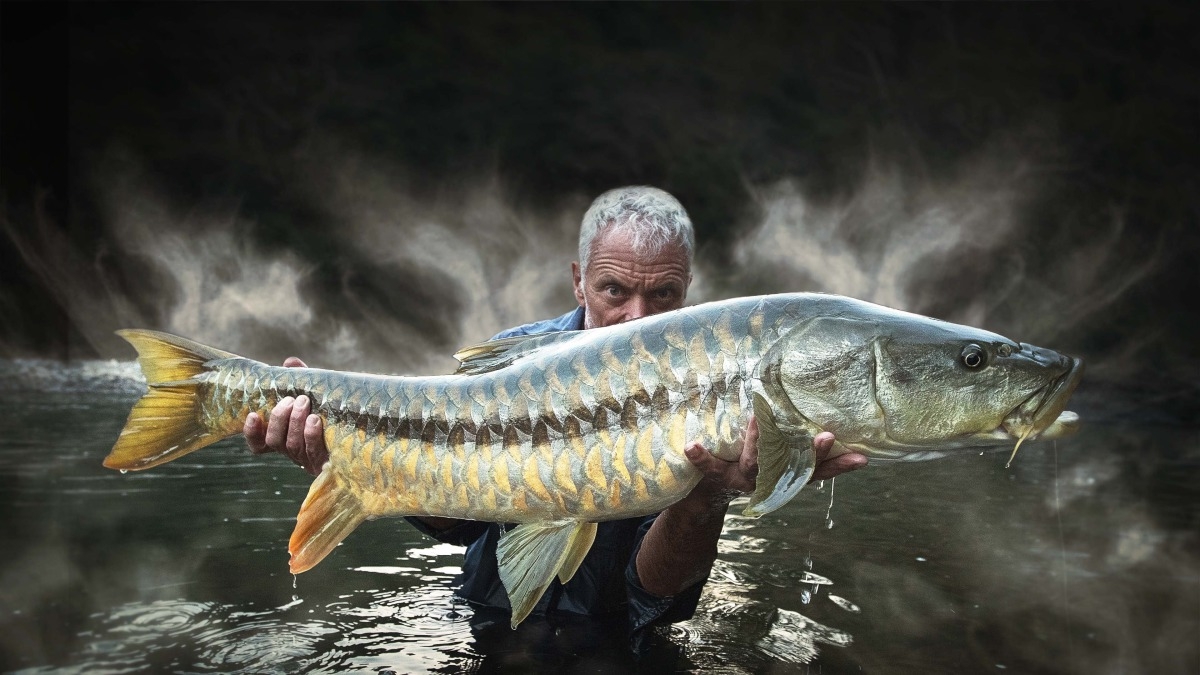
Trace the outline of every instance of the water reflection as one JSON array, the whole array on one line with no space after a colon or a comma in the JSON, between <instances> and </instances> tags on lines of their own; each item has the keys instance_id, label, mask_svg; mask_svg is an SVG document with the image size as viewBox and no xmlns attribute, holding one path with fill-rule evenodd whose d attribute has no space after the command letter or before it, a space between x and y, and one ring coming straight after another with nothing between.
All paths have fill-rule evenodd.
<instances>
[{"instance_id":1,"label":"water reflection","mask_svg":"<svg viewBox=\"0 0 1200 675\"><path fill-rule=\"evenodd\" d=\"M718 560L695 618L670 628L653 668L665 672L956 672L1005 669L1014 672L1191 672L1200 658L1195 636L1200 629L1200 434L1195 429L1108 425L1093 422L1075 439L1025 448L1011 470L1004 470L1005 452L967 455L916 464L877 465L839 481L832 509L829 484L758 520L729 515ZM530 622L514 633L503 618L476 615L451 595L462 549L436 544L395 519L368 521L316 569L296 577L286 573L286 542L309 479L280 458L251 456L233 440L153 471L121 475L99 467L141 383L112 377L112 367L48 375L62 386L29 387L29 367L0 362L0 373L21 370L24 384L0 381L0 511L7 526L0 538L0 669L32 672L120 672L217 670L223 672L530 672L552 668L620 672L636 667L604 626ZM109 390L81 395L96 371Z\"/></svg>"}]
</instances>

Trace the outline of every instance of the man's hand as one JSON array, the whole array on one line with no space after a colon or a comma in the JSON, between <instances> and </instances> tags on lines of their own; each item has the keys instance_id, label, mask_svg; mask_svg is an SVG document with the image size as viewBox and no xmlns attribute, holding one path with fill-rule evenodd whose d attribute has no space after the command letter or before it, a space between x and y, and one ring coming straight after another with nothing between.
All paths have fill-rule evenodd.
<instances>
[{"instance_id":1,"label":"man's hand","mask_svg":"<svg viewBox=\"0 0 1200 675\"><path fill-rule=\"evenodd\" d=\"M243 432L252 453L280 452L314 476L319 474L328 457L328 452L323 440L323 427L320 417L311 413L311 403L307 396L302 395L296 398L288 397L281 400L272 411L265 427L258 413L250 413L245 422ZM284 367L306 367L305 363L297 357L289 357L284 363Z\"/></svg>"},{"instance_id":2,"label":"man's hand","mask_svg":"<svg viewBox=\"0 0 1200 675\"><path fill-rule=\"evenodd\" d=\"M758 469L758 446L759 431L756 419L750 418L738 459L726 461L712 455L698 443L691 443L683 449L690 462L704 474L704 478L684 499L668 508L659 515L644 538L636 562L638 574L644 589L658 596L672 596L690 587L708 574L716 557L716 544L721 532L726 508L735 497L754 491ZM859 453L850 453L828 458L834 442L834 434L823 432L812 439L817 465L811 480L830 478L866 466L868 457Z\"/></svg>"},{"instance_id":3,"label":"man's hand","mask_svg":"<svg viewBox=\"0 0 1200 675\"><path fill-rule=\"evenodd\" d=\"M725 461L709 453L703 446L695 442L689 444L684 451L690 462L705 475L705 479L693 490L714 495L724 495L731 500L740 494L753 492L758 471L758 445L759 431L756 418L751 417L747 426L741 451L737 461ZM832 433L822 432L813 439L813 448L816 455L816 468L810 481L827 479L866 466L868 458L860 453L846 453L832 458L828 456L836 439Z\"/></svg>"},{"instance_id":4,"label":"man's hand","mask_svg":"<svg viewBox=\"0 0 1200 675\"><path fill-rule=\"evenodd\" d=\"M307 396L302 395L294 399L287 397L281 400L272 411L265 428L258 414L250 413L245 421L243 431L250 449L255 454L278 452L283 454L314 477L320 473L329 456L323 437L323 425L319 416L311 413L311 403ZM435 529L442 530L450 528L462 522L456 519L433 517L418 517ZM296 357L290 357L282 364L286 367L307 367L303 361Z\"/></svg>"}]
</instances>

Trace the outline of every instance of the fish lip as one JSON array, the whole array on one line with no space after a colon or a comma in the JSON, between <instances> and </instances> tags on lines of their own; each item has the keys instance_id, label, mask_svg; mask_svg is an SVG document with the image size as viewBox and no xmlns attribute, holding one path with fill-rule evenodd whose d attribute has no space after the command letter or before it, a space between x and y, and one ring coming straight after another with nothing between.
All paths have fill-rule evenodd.
<instances>
[{"instance_id":1,"label":"fish lip","mask_svg":"<svg viewBox=\"0 0 1200 675\"><path fill-rule=\"evenodd\" d=\"M1071 364L1068 370L1049 384L1036 392L1028 399L1014 410L1004 421L1003 428L1010 436L1018 438L1027 434L1030 439L1036 438L1049 428L1057 425L1058 432L1052 435L1057 437L1074 430L1078 422L1078 416L1070 411L1065 411L1066 404L1081 380L1084 370L1083 360L1075 357L1065 357L1070 359Z\"/></svg>"}]
</instances>

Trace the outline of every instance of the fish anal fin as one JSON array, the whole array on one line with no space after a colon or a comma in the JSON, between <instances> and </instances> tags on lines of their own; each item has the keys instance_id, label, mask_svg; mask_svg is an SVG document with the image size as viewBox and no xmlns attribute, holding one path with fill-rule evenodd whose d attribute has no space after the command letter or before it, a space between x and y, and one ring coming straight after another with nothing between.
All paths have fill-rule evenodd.
<instances>
[{"instance_id":1,"label":"fish anal fin","mask_svg":"<svg viewBox=\"0 0 1200 675\"><path fill-rule=\"evenodd\" d=\"M500 576L507 592L512 610L511 624L514 628L529 615L555 576L565 581L573 576L593 543L597 529L597 524L571 520L524 524L503 534L497 546L497 557Z\"/></svg>"},{"instance_id":2,"label":"fish anal fin","mask_svg":"<svg viewBox=\"0 0 1200 675\"><path fill-rule=\"evenodd\" d=\"M289 542L290 570L293 574L304 572L316 565L327 555L351 532L368 517L361 503L349 490L339 484L331 468L327 462L321 473L311 486L297 516L297 523Z\"/></svg>"},{"instance_id":3,"label":"fish anal fin","mask_svg":"<svg viewBox=\"0 0 1200 675\"><path fill-rule=\"evenodd\" d=\"M813 434L802 428L791 430L787 434L780 430L774 410L761 394L755 393L753 397L753 407L759 430L758 453L759 470L756 481L756 488L742 515L758 517L774 511L788 502L805 486L815 470L816 457L812 447Z\"/></svg>"}]
</instances>

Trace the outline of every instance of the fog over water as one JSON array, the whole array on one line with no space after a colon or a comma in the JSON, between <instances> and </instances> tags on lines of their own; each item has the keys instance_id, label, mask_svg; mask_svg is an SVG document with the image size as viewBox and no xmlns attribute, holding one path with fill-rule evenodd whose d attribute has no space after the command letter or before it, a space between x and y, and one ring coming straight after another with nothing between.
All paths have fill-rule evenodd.
<instances>
[{"instance_id":1,"label":"fog over water","mask_svg":"<svg viewBox=\"0 0 1200 675\"><path fill-rule=\"evenodd\" d=\"M317 163L327 174L311 184L324 187L319 206L329 214L339 253L331 264L308 261L283 239L276 245L246 236L256 223L238 210L186 208L149 180L143 164L120 152L103 163L100 199L110 224L106 250L90 265L45 216L25 232L11 226L7 232L36 278L61 302L68 321L84 338L79 351L115 358L130 352L112 332L123 327L155 327L273 363L294 353L321 367L412 374L446 373L456 348L486 339L502 328L558 314L574 306L569 275L584 198L541 211L516 207L497 176L417 198L388 163L332 153ZM735 232L726 261L700 255L688 303L749 294L805 290L838 293L994 330L1021 340L1078 351L1092 332L1109 324L1104 312L1129 301L1125 293L1152 278L1167 256L1162 239L1136 257L1123 255L1123 216L1115 210L1091 224L1096 232L1070 242L1028 217L1039 198L1039 168L1028 159L1036 152L1008 147L962 161L938 180L906 176L898 161L873 157L844 197L814 200L794 176L749 187L755 214ZM1101 351L1091 361L1091 379L1118 380L1147 359L1146 350L1172 348L1170 337L1148 328L1111 352ZM108 264L116 258L138 269L138 280L118 285ZM1065 248L1044 267L1029 241ZM334 279L316 279L317 265L333 266Z\"/></svg>"},{"instance_id":2,"label":"fog over water","mask_svg":"<svg viewBox=\"0 0 1200 675\"><path fill-rule=\"evenodd\" d=\"M0 200L0 503L10 557L0 570L0 668L11 669L378 671L421 671L495 665L448 594L458 557L394 522L367 524L329 562L293 583L280 558L309 479L277 457L251 458L236 440L159 470L123 476L99 468L142 381L117 328L162 329L272 364L296 354L313 366L387 373L447 373L455 350L515 325L560 314L576 305L568 282L580 217L598 193L621 184L653 184L677 194L695 220L699 245L688 303L759 293L818 291L844 294L989 330L1086 359L1088 371L1072 405L1085 424L1077 438L1024 447L1010 471L997 454L872 468L802 494L791 506L756 522L731 516L699 614L671 632L696 666L744 672L1194 672L1200 668L1200 519L1197 261L1200 256L1195 11L1182 6L718 5L74 5L60 12L4 6L4 148ZM25 73L36 59L52 76Z\"/></svg>"}]
</instances>

